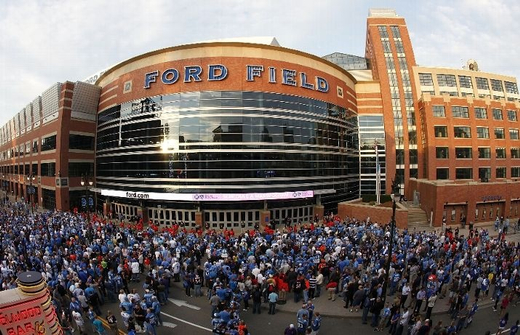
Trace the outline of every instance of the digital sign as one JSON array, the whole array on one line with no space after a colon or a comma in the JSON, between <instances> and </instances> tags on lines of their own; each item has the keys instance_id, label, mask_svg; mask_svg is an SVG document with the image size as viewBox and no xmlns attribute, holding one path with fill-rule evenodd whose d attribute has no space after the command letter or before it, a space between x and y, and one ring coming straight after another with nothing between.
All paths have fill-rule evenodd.
<instances>
[{"instance_id":1,"label":"digital sign","mask_svg":"<svg viewBox=\"0 0 520 335\"><path fill-rule=\"evenodd\" d=\"M201 193L161 193L147 192L125 191L107 190L102 188L101 195L106 196L128 198L132 199L153 200L193 201L225 201L223 202L246 201L273 200L300 199L305 198L312 198L315 192L311 190L303 191L273 192L263 193L219 193L215 194Z\"/></svg>"}]
</instances>

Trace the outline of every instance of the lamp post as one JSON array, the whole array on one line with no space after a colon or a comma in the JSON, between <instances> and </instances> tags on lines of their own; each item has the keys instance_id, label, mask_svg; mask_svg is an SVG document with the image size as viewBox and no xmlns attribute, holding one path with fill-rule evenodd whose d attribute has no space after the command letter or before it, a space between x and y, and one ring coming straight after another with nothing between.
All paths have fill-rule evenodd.
<instances>
[{"instance_id":1,"label":"lamp post","mask_svg":"<svg viewBox=\"0 0 520 335\"><path fill-rule=\"evenodd\" d=\"M36 178L36 176L32 174L31 174L26 177L28 182L29 182L29 187L27 190L27 192L29 196L29 200L31 208L31 213L34 213L33 208L33 196L35 193L35 189L33 185L33 182Z\"/></svg>"},{"instance_id":2,"label":"lamp post","mask_svg":"<svg viewBox=\"0 0 520 335\"><path fill-rule=\"evenodd\" d=\"M90 219L90 213L88 193L90 189L93 185L93 181L91 177L83 176L81 178L81 186L85 187L85 206L87 214L87 220L89 223Z\"/></svg>"},{"instance_id":3,"label":"lamp post","mask_svg":"<svg viewBox=\"0 0 520 335\"><path fill-rule=\"evenodd\" d=\"M385 279L383 289L383 301L386 301L387 291L389 280L389 276L390 266L392 259L393 247L395 230L396 222L395 218L396 210L396 200L400 195L400 189L399 184L395 178L392 182L392 192L391 197L393 202L392 205L392 216L390 224L390 236L388 250L388 257L387 261L385 265Z\"/></svg>"}]
</instances>

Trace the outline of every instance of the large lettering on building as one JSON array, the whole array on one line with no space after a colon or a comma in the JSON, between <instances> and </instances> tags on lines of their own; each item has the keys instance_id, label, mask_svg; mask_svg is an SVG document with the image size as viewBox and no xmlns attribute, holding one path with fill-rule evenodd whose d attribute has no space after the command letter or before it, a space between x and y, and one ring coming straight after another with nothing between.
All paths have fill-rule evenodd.
<instances>
[{"instance_id":1,"label":"large lettering on building","mask_svg":"<svg viewBox=\"0 0 520 335\"><path fill-rule=\"evenodd\" d=\"M189 83L205 81L211 82L222 81L228 77L228 68L222 64L210 64L206 71L202 66L196 65L185 66L181 69L172 67L162 71L156 70L145 73L144 80L144 88L149 89L154 84L160 83L166 85L174 85L180 80L184 83ZM313 76L312 78L305 72L292 69L281 69L271 66L266 68L262 65L246 65L244 81L249 82L253 82L257 79L266 76L270 84L279 84L290 86L326 93L329 91L329 84L327 80L320 76Z\"/></svg>"}]
</instances>

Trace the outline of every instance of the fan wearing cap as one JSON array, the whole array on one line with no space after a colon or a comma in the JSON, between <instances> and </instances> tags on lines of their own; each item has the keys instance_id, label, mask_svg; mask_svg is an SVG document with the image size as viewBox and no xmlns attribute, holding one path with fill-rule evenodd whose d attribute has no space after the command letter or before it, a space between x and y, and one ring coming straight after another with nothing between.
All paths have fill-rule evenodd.
<instances>
[{"instance_id":1,"label":"fan wearing cap","mask_svg":"<svg viewBox=\"0 0 520 335\"><path fill-rule=\"evenodd\" d=\"M284 334L285 335L297 335L297 331L294 325L295 324L291 324L285 329Z\"/></svg>"}]
</instances>

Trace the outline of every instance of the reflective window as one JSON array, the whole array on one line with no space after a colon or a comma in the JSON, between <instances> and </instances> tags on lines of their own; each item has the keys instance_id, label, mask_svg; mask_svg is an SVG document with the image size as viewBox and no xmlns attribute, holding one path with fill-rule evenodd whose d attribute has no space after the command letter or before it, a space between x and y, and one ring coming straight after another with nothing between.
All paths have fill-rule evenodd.
<instances>
[{"instance_id":1,"label":"reflective window","mask_svg":"<svg viewBox=\"0 0 520 335\"><path fill-rule=\"evenodd\" d=\"M454 137L457 138L471 138L471 128L469 127L461 126L458 126L454 127Z\"/></svg>"},{"instance_id":2,"label":"reflective window","mask_svg":"<svg viewBox=\"0 0 520 335\"><path fill-rule=\"evenodd\" d=\"M507 113L509 122L510 121L518 121L517 116L517 111L515 110L508 110Z\"/></svg>"},{"instance_id":3,"label":"reflective window","mask_svg":"<svg viewBox=\"0 0 520 335\"><path fill-rule=\"evenodd\" d=\"M507 93L516 94L518 94L518 90L517 83L505 81L504 83L505 85L505 89Z\"/></svg>"},{"instance_id":4,"label":"reflective window","mask_svg":"<svg viewBox=\"0 0 520 335\"><path fill-rule=\"evenodd\" d=\"M488 147L479 147L478 150L478 158L487 158L485 159L491 158L491 149Z\"/></svg>"},{"instance_id":5,"label":"reflective window","mask_svg":"<svg viewBox=\"0 0 520 335\"><path fill-rule=\"evenodd\" d=\"M485 108L479 107L475 107L475 117L478 119L487 119L487 110Z\"/></svg>"},{"instance_id":6,"label":"reflective window","mask_svg":"<svg viewBox=\"0 0 520 335\"><path fill-rule=\"evenodd\" d=\"M89 136L73 134L69 134L69 149L90 150L94 150L94 140L95 142L94 136Z\"/></svg>"},{"instance_id":7,"label":"reflective window","mask_svg":"<svg viewBox=\"0 0 520 335\"><path fill-rule=\"evenodd\" d=\"M480 89L485 90L489 90L489 83L487 78L476 77L475 79L476 79L477 88Z\"/></svg>"},{"instance_id":8,"label":"reflective window","mask_svg":"<svg viewBox=\"0 0 520 335\"><path fill-rule=\"evenodd\" d=\"M503 116L502 111L503 110L495 108L492 110L493 114L493 119L496 120L503 120Z\"/></svg>"},{"instance_id":9,"label":"reflective window","mask_svg":"<svg viewBox=\"0 0 520 335\"><path fill-rule=\"evenodd\" d=\"M261 192L301 188L309 189L324 188L337 190L334 195L324 196L325 201L340 200L358 196L360 162L358 150L365 145L373 146L375 140L384 142L384 129L381 115L360 118L360 126L363 130L362 139L358 134L358 118L353 112L332 104L308 98L273 93L224 91L220 92L194 92L152 97L129 102L99 113L98 123L96 161L97 184L102 188L104 183L112 189L126 189L136 187L155 192L203 192L214 193L237 192ZM381 162L384 156L384 146L381 150Z\"/></svg>"},{"instance_id":10,"label":"reflective window","mask_svg":"<svg viewBox=\"0 0 520 335\"><path fill-rule=\"evenodd\" d=\"M56 172L55 167L55 162L51 162L53 163L41 163L40 168L41 166L41 176L51 176L51 177L55 176Z\"/></svg>"},{"instance_id":11,"label":"reflective window","mask_svg":"<svg viewBox=\"0 0 520 335\"><path fill-rule=\"evenodd\" d=\"M458 76L459 80L459 84L461 88L472 88L472 84L471 77L469 76L460 75Z\"/></svg>"},{"instance_id":12,"label":"reflective window","mask_svg":"<svg viewBox=\"0 0 520 335\"><path fill-rule=\"evenodd\" d=\"M68 167L69 178L70 177L75 177L88 176L92 176L94 173L94 164L90 162L69 162Z\"/></svg>"},{"instance_id":13,"label":"reflective window","mask_svg":"<svg viewBox=\"0 0 520 335\"><path fill-rule=\"evenodd\" d=\"M477 138L488 139L490 137L489 134L489 128L487 127L478 127L476 128L477 134Z\"/></svg>"},{"instance_id":14,"label":"reflective window","mask_svg":"<svg viewBox=\"0 0 520 335\"><path fill-rule=\"evenodd\" d=\"M465 159L472 158L472 148L464 148L456 147L455 150L456 158L459 159Z\"/></svg>"},{"instance_id":15,"label":"reflective window","mask_svg":"<svg viewBox=\"0 0 520 335\"><path fill-rule=\"evenodd\" d=\"M496 178L506 178L506 167L497 167L496 170Z\"/></svg>"},{"instance_id":16,"label":"reflective window","mask_svg":"<svg viewBox=\"0 0 520 335\"><path fill-rule=\"evenodd\" d=\"M496 150L496 158L498 159L502 159L506 158L506 149L504 148L498 148L494 149Z\"/></svg>"},{"instance_id":17,"label":"reflective window","mask_svg":"<svg viewBox=\"0 0 520 335\"><path fill-rule=\"evenodd\" d=\"M441 159L445 159L449 158L449 148L447 147L436 147L436 158Z\"/></svg>"},{"instance_id":18,"label":"reflective window","mask_svg":"<svg viewBox=\"0 0 520 335\"><path fill-rule=\"evenodd\" d=\"M445 117L445 110L444 106L440 105L435 105L431 108L433 108L433 116L436 117Z\"/></svg>"},{"instance_id":19,"label":"reflective window","mask_svg":"<svg viewBox=\"0 0 520 335\"><path fill-rule=\"evenodd\" d=\"M441 180L449 179L449 168L437 168L436 173L436 179Z\"/></svg>"},{"instance_id":20,"label":"reflective window","mask_svg":"<svg viewBox=\"0 0 520 335\"><path fill-rule=\"evenodd\" d=\"M468 107L464 106L452 106L452 113L453 117L462 118L469 118L469 112Z\"/></svg>"},{"instance_id":21,"label":"reflective window","mask_svg":"<svg viewBox=\"0 0 520 335\"><path fill-rule=\"evenodd\" d=\"M447 126L434 126L435 137L448 137Z\"/></svg>"},{"instance_id":22,"label":"reflective window","mask_svg":"<svg viewBox=\"0 0 520 335\"><path fill-rule=\"evenodd\" d=\"M472 179L473 177L472 170L473 172L472 168L456 168L456 174L455 178L458 179Z\"/></svg>"},{"instance_id":23,"label":"reflective window","mask_svg":"<svg viewBox=\"0 0 520 335\"><path fill-rule=\"evenodd\" d=\"M433 86L433 81L432 74L430 73L419 73L419 77L420 85L423 86Z\"/></svg>"},{"instance_id":24,"label":"reflective window","mask_svg":"<svg viewBox=\"0 0 520 335\"><path fill-rule=\"evenodd\" d=\"M491 79L491 87L493 91L503 92L503 87L502 82L501 80Z\"/></svg>"},{"instance_id":25,"label":"reflective window","mask_svg":"<svg viewBox=\"0 0 520 335\"><path fill-rule=\"evenodd\" d=\"M46 137L42 139L41 151L43 152L45 151L52 150L56 149L56 135L51 135L53 136Z\"/></svg>"},{"instance_id":26,"label":"reflective window","mask_svg":"<svg viewBox=\"0 0 520 335\"><path fill-rule=\"evenodd\" d=\"M445 74L437 74L437 81L439 86L450 87L455 87L457 86L456 83L455 75Z\"/></svg>"},{"instance_id":27,"label":"reflective window","mask_svg":"<svg viewBox=\"0 0 520 335\"><path fill-rule=\"evenodd\" d=\"M479 168L479 178L482 182L486 182L490 180L488 179L491 178L491 168L487 167L483 167Z\"/></svg>"},{"instance_id":28,"label":"reflective window","mask_svg":"<svg viewBox=\"0 0 520 335\"><path fill-rule=\"evenodd\" d=\"M504 128L495 128L494 130L496 140L497 139L505 139L505 135Z\"/></svg>"}]
</instances>

